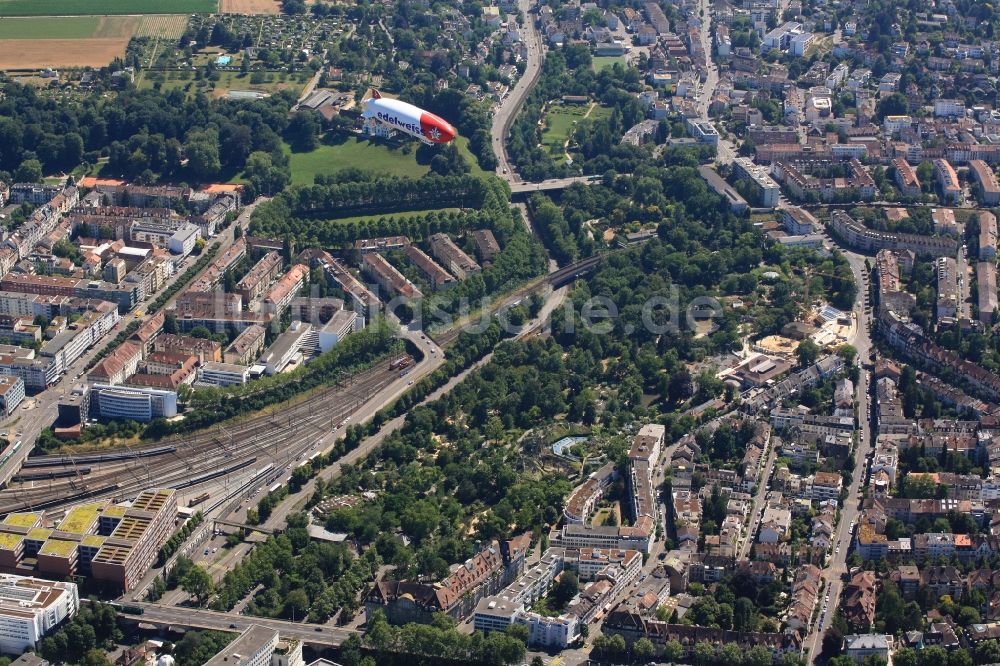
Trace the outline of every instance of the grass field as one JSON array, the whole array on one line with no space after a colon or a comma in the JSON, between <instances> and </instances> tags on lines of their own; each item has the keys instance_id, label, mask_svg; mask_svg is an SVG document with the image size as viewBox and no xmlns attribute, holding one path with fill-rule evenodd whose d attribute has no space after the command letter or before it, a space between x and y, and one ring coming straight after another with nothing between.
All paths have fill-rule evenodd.
<instances>
[{"instance_id":1,"label":"grass field","mask_svg":"<svg viewBox=\"0 0 1000 666\"><path fill-rule=\"evenodd\" d=\"M469 149L469 138L459 135L455 140L458 149L469 165L471 174L477 176L483 176L489 173L481 169L476 159Z\"/></svg>"},{"instance_id":2,"label":"grass field","mask_svg":"<svg viewBox=\"0 0 1000 666\"><path fill-rule=\"evenodd\" d=\"M558 163L565 161L564 146L576 124L584 118L588 108L586 105L573 105L551 104L545 115L545 127L542 134L542 144Z\"/></svg>"},{"instance_id":3,"label":"grass field","mask_svg":"<svg viewBox=\"0 0 1000 666\"><path fill-rule=\"evenodd\" d=\"M354 137L350 137L342 143L335 145L322 145L315 150L307 153L291 153L292 184L312 184L316 175L336 173L345 169L353 167L371 170L385 175L404 177L418 177L429 172L429 166L418 164L416 160L416 146L412 146L409 155L405 154L399 149L393 149L384 144L371 142Z\"/></svg>"},{"instance_id":4,"label":"grass field","mask_svg":"<svg viewBox=\"0 0 1000 666\"><path fill-rule=\"evenodd\" d=\"M405 154L401 147L391 146L382 142L375 143L352 136L342 143L334 145L322 145L315 150L308 153L291 153L292 184L312 184L317 174L333 174L348 168L355 167L373 171L383 175L402 177L419 177L429 172L429 165L417 163L416 152L420 144L416 140L409 144L410 154ZM470 166L472 174L478 176L486 175L468 149L468 140L460 136L457 140L458 149Z\"/></svg>"},{"instance_id":5,"label":"grass field","mask_svg":"<svg viewBox=\"0 0 1000 666\"><path fill-rule=\"evenodd\" d=\"M427 209L386 213L381 215L363 216L356 216L330 219L332 222L341 223L361 222L369 220L376 220L383 217L389 217L401 219L406 219L423 215L429 212L434 211L446 213L449 212L457 212L461 210L460 208L431 208Z\"/></svg>"},{"instance_id":6,"label":"grass field","mask_svg":"<svg viewBox=\"0 0 1000 666\"><path fill-rule=\"evenodd\" d=\"M98 2L93 0L0 0L0 16L52 16L145 14L149 13L168 14L213 13L218 10L218 0L102 0Z\"/></svg>"},{"instance_id":7,"label":"grass field","mask_svg":"<svg viewBox=\"0 0 1000 666\"><path fill-rule=\"evenodd\" d=\"M613 67L614 64L619 63L623 65L625 64L625 59L620 56L596 56L592 58L592 67L595 72L599 72L603 69Z\"/></svg>"},{"instance_id":8,"label":"grass field","mask_svg":"<svg viewBox=\"0 0 1000 666\"><path fill-rule=\"evenodd\" d=\"M87 17L48 17L26 18L8 18L0 19L0 40L9 39L25 40L30 39L80 39L94 37L96 32L99 19L88 15Z\"/></svg>"}]
</instances>

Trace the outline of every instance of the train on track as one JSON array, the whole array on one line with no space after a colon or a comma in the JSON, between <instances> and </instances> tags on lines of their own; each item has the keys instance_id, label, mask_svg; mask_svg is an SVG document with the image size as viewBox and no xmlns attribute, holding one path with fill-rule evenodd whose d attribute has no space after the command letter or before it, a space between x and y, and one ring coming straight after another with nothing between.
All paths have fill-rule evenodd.
<instances>
[{"instance_id":1,"label":"train on track","mask_svg":"<svg viewBox=\"0 0 1000 666\"><path fill-rule=\"evenodd\" d=\"M73 469L57 470L53 470L29 473L22 473L15 475L12 479L13 482L24 482L65 478L71 478L91 474L92 468L88 466Z\"/></svg>"},{"instance_id":2,"label":"train on track","mask_svg":"<svg viewBox=\"0 0 1000 666\"><path fill-rule=\"evenodd\" d=\"M176 446L162 446L144 450L99 454L85 454L73 456L60 456L28 458L22 466L27 468L40 467L71 466L81 464L100 464L110 462L126 461L140 458L153 457L176 452ZM0 459L0 465L4 462Z\"/></svg>"}]
</instances>

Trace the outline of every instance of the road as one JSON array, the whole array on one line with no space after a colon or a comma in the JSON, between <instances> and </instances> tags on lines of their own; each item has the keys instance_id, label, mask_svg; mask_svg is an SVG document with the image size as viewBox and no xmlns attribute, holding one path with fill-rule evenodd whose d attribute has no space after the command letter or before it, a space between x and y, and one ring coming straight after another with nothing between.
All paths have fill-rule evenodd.
<instances>
[{"instance_id":1,"label":"road","mask_svg":"<svg viewBox=\"0 0 1000 666\"><path fill-rule=\"evenodd\" d=\"M322 625L254 617L236 616L223 612L183 607L173 607L147 603L135 603L145 611L140 615L125 613L119 613L134 620L156 625L235 632L244 630L251 625L258 625L277 630L280 636L297 638L308 644L319 646L338 646L355 631L327 624Z\"/></svg>"},{"instance_id":2,"label":"road","mask_svg":"<svg viewBox=\"0 0 1000 666\"><path fill-rule=\"evenodd\" d=\"M582 183L587 184L593 182L592 176L574 176L563 178L546 180L537 183L531 182L511 182L510 186L512 193L516 194L537 191L546 191L566 188L576 183ZM596 180L599 182L600 178Z\"/></svg>"},{"instance_id":3,"label":"road","mask_svg":"<svg viewBox=\"0 0 1000 666\"><path fill-rule=\"evenodd\" d=\"M121 331L126 329L137 317L137 312L145 310L145 305L141 302L134 310L121 317L119 325L71 365L63 376L49 388L33 397L25 400L14 413L0 424L0 433L6 430L8 438L12 441L21 440L23 444L16 454L0 468L0 485L6 485L32 451L41 431L49 427L56 420L58 400L79 381L78 377L97 354ZM238 224L245 229L251 213L264 200L259 200L245 207L235 223L218 235L212 242L222 253L234 242L234 229ZM189 256L180 265L175 273L166 282L160 291L168 289L183 275L187 267L197 259ZM164 303L164 310L175 301L176 295ZM156 298L151 294L145 301L150 302Z\"/></svg>"},{"instance_id":4,"label":"road","mask_svg":"<svg viewBox=\"0 0 1000 666\"><path fill-rule=\"evenodd\" d=\"M700 88L696 101L701 120L710 122L708 110L719 80L719 70L712 56L714 50L712 44L711 31L714 15L709 0L699 0L699 7L703 22L700 34L703 47L708 58L706 77ZM722 164L731 163L736 156L736 148L734 144L721 136L716 147L717 151L716 162Z\"/></svg>"},{"instance_id":5,"label":"road","mask_svg":"<svg viewBox=\"0 0 1000 666\"><path fill-rule=\"evenodd\" d=\"M855 467L853 476L833 539L833 553L822 573L830 599L826 612L821 612L820 618L805 639L804 649L808 663L812 663L821 649L823 631L829 626L833 613L837 607L843 587L842 575L847 572L846 560L852 538L853 526L859 515L862 489L864 485L868 459L873 450L871 419L869 373L862 367L856 387L857 413L860 424L858 445L855 451ZM854 313L858 323L852 344L857 348L859 362L866 364L871 350L870 323L865 308L868 291L868 275L864 265L865 256L841 249L851 266L858 289L858 297L854 306Z\"/></svg>"},{"instance_id":6,"label":"road","mask_svg":"<svg viewBox=\"0 0 1000 666\"><path fill-rule=\"evenodd\" d=\"M752 505L748 522L746 535L739 547L738 560L747 559L752 545L756 537L757 530L765 507L770 479L776 458L776 448L773 436L769 442L767 456L759 477L757 491L752 500Z\"/></svg>"},{"instance_id":7,"label":"road","mask_svg":"<svg viewBox=\"0 0 1000 666\"><path fill-rule=\"evenodd\" d=\"M541 72L544 55L542 39L537 27L530 0L519 0L518 7L525 20L521 34L528 48L525 71L495 111L491 129L491 139L498 162L497 174L513 185L517 181L512 164L509 160L506 150L506 139L512 122L531 89L535 84Z\"/></svg>"}]
</instances>

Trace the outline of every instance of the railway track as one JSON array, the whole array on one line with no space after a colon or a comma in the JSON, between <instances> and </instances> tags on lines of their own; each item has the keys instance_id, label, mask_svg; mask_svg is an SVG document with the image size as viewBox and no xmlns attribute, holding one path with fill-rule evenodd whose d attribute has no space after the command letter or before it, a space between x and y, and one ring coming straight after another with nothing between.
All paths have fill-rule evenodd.
<instances>
[{"instance_id":1,"label":"railway track","mask_svg":"<svg viewBox=\"0 0 1000 666\"><path fill-rule=\"evenodd\" d=\"M340 424L366 400L398 377L398 372L381 366L362 373L346 384L334 386L280 411L265 412L224 427L216 427L185 438L175 437L153 446L105 454L74 456L46 456L35 458L33 473L44 474L45 479L31 478L12 484L0 492L0 514L53 506L83 497L128 497L151 485L162 487L187 488L213 480L229 469L239 469L253 463L247 461L271 462L277 467L289 465L312 447L318 438ZM78 464L86 460L88 474L84 475Z\"/></svg>"}]
</instances>

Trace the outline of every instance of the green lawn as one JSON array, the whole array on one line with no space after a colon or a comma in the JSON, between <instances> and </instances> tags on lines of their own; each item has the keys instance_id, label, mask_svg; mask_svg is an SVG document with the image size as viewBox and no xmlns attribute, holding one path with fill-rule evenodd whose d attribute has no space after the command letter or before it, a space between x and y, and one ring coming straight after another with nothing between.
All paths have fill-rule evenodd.
<instances>
[{"instance_id":1,"label":"green lawn","mask_svg":"<svg viewBox=\"0 0 1000 666\"><path fill-rule=\"evenodd\" d=\"M625 59L621 56L596 56L592 58L592 66L594 71L598 72L605 68L610 68L617 63L625 64Z\"/></svg>"},{"instance_id":2,"label":"green lawn","mask_svg":"<svg viewBox=\"0 0 1000 666\"><path fill-rule=\"evenodd\" d=\"M471 170L470 173L476 176L484 176L493 172L487 172L481 169L476 158L469 149L469 140L466 136L459 135L455 140L458 149L469 165Z\"/></svg>"},{"instance_id":3,"label":"green lawn","mask_svg":"<svg viewBox=\"0 0 1000 666\"><path fill-rule=\"evenodd\" d=\"M0 39L77 39L93 37L97 29L98 17L49 17L27 18L11 18L0 21ZM3 7L3 0L0 0L0 7Z\"/></svg>"},{"instance_id":4,"label":"green lawn","mask_svg":"<svg viewBox=\"0 0 1000 666\"><path fill-rule=\"evenodd\" d=\"M218 9L218 0L37 0L0 0L0 16L46 16L91 15L154 14L170 14L215 13Z\"/></svg>"},{"instance_id":5,"label":"green lawn","mask_svg":"<svg viewBox=\"0 0 1000 666\"><path fill-rule=\"evenodd\" d=\"M335 145L322 145L309 153L291 153L292 184L312 184L317 174L332 174L351 167L361 168L389 176L406 177L419 177L429 172L429 165L417 163L416 153L421 144L417 140L407 143L388 144L381 141L373 142L353 136ZM471 167L471 174L479 176L486 175L468 149L468 138L458 137L456 141L460 152ZM403 151L408 148L408 155Z\"/></svg>"},{"instance_id":6,"label":"green lawn","mask_svg":"<svg viewBox=\"0 0 1000 666\"><path fill-rule=\"evenodd\" d=\"M545 115L545 127L542 134L542 144L549 153L559 164L565 161L564 146L574 128L575 124L584 119L588 105L573 105L551 104ZM593 111L599 111L599 107Z\"/></svg>"},{"instance_id":7,"label":"green lawn","mask_svg":"<svg viewBox=\"0 0 1000 666\"><path fill-rule=\"evenodd\" d=\"M322 145L309 153L291 153L292 184L312 184L316 175L336 173L348 168L355 167L375 171L386 175L404 177L419 177L429 172L429 166L418 164L416 158L417 145L410 145L410 154L404 154L401 148L390 148L387 144L370 142L353 136L342 143L335 145Z\"/></svg>"},{"instance_id":8,"label":"green lawn","mask_svg":"<svg viewBox=\"0 0 1000 666\"><path fill-rule=\"evenodd\" d=\"M433 211L445 213L450 212L460 212L460 208L455 207L451 208L432 208L388 213L376 215L343 217L344 218L331 218L331 222L343 223L361 222L383 218L388 218L407 219L424 215L429 212Z\"/></svg>"}]
</instances>

